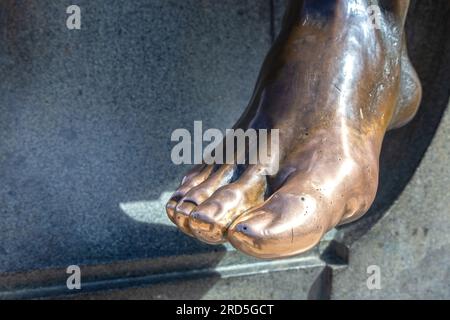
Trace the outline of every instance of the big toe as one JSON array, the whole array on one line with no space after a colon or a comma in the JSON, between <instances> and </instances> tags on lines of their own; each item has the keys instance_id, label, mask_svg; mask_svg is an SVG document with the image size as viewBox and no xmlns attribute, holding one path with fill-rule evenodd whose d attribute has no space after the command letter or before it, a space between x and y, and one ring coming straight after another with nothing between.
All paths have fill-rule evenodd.
<instances>
[{"instance_id":1,"label":"big toe","mask_svg":"<svg viewBox=\"0 0 450 320\"><path fill-rule=\"evenodd\" d=\"M228 230L228 239L233 246L245 253L260 258L271 259L292 256L307 251L318 243L323 235L326 231L329 224L326 216L321 211L315 198L306 194L292 194L279 191L267 200L264 204L257 208L251 210L234 221Z\"/></svg>"}]
</instances>

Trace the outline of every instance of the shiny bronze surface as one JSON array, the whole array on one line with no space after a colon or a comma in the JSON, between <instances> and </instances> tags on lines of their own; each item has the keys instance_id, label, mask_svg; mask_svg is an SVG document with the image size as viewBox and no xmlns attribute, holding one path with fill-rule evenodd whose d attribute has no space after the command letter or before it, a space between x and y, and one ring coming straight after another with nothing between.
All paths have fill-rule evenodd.
<instances>
[{"instance_id":1,"label":"shiny bronze surface","mask_svg":"<svg viewBox=\"0 0 450 320\"><path fill-rule=\"evenodd\" d=\"M279 172L265 177L262 165L249 165L243 170L234 165L198 166L187 175L167 205L167 212L171 220L184 232L208 243L220 243L228 241L241 252L260 258L279 258L302 253L317 244L325 232L337 225L355 220L364 214L373 202L377 190L380 148L386 131L403 125L413 117L417 110L421 96L420 83L407 55L404 31L404 23L409 1L317 0L291 0L285 15L282 31L267 56L259 76L252 99L235 127L244 129L253 128L279 129ZM370 5L380 6L380 26L375 27L367 9Z\"/></svg>"}]
</instances>

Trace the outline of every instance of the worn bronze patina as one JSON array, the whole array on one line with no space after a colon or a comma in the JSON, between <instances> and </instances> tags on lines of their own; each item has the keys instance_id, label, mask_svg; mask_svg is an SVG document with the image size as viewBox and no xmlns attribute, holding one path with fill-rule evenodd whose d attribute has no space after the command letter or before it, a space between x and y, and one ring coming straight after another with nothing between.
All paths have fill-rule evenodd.
<instances>
[{"instance_id":1,"label":"worn bronze patina","mask_svg":"<svg viewBox=\"0 0 450 320\"><path fill-rule=\"evenodd\" d=\"M400 0L373 1L361 0L291 0L285 15L281 32L266 58L259 76L253 96L246 110L234 127L280 129L279 151L280 168L276 175L264 176L262 165L250 165L240 171L236 165L199 165L188 173L167 205L168 216L185 233L212 244L228 241L244 253L261 258L277 258L295 255L304 252L318 243L325 232L338 225L358 219L369 209L375 197L378 181L380 148L386 131L406 124L416 113L421 97L421 86L407 55L404 31L404 24L409 2ZM373 5L380 6L380 24L375 28L367 8Z\"/></svg>"}]
</instances>

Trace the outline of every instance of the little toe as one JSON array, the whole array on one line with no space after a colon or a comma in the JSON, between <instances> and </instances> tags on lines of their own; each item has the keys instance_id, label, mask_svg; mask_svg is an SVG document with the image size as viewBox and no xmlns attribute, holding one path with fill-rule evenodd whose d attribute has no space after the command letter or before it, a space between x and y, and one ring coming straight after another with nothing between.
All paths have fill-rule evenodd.
<instances>
[{"instance_id":1,"label":"little toe","mask_svg":"<svg viewBox=\"0 0 450 320\"><path fill-rule=\"evenodd\" d=\"M256 174L253 169L247 169L237 182L224 186L216 191L216 192L193 211L190 216L189 223L191 232L199 239L205 242L213 244L218 243L222 243L226 241L226 231L229 226L236 218L247 210L264 202L264 195L266 188L266 180L265 176Z\"/></svg>"},{"instance_id":2,"label":"little toe","mask_svg":"<svg viewBox=\"0 0 450 320\"><path fill-rule=\"evenodd\" d=\"M175 207L174 215L172 220L181 230L187 234L192 235L189 224L189 216L195 207L201 204L213 194L217 189L231 181L235 168L231 165L224 165L219 167L219 169L213 173L204 181L187 192L184 197L181 198Z\"/></svg>"},{"instance_id":3,"label":"little toe","mask_svg":"<svg viewBox=\"0 0 450 320\"><path fill-rule=\"evenodd\" d=\"M166 212L169 218L172 222L176 224L176 207L181 199L191 190L207 179L211 173L213 166L199 165L192 169L184 176L180 185L170 198L166 205Z\"/></svg>"}]
</instances>

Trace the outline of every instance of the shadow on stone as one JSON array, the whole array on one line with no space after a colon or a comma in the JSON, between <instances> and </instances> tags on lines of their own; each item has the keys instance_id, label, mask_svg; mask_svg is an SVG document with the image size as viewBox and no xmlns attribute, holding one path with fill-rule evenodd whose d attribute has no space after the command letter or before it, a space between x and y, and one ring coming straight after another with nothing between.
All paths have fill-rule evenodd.
<instances>
[{"instance_id":1,"label":"shadow on stone","mask_svg":"<svg viewBox=\"0 0 450 320\"><path fill-rule=\"evenodd\" d=\"M21 272L3 272L0 282L0 299L18 298L59 297L71 297L74 293L79 298L99 295L103 297L119 295L125 298L139 298L139 291L144 290L147 294L141 298L168 299L180 298L199 299L214 285L220 276L214 271L215 267L222 259L226 251L223 246L207 246L180 233L176 228L163 225L139 222L132 219L124 218L121 222L134 232L129 234L128 246L114 244L115 250L121 250L112 257L109 257L110 263L105 263L107 257L99 257L96 253L97 262L92 260L86 265L78 262L80 258L84 260L89 252L83 252L84 256L71 258L67 251L64 256L59 257L58 262L62 267L44 268L38 268L34 270ZM81 272L81 278L82 290L68 290L66 286L68 275L65 270L68 265L79 265ZM137 259L129 259L130 256L145 255L148 257ZM146 252L134 252L136 247L142 247ZM188 289L182 285L191 282ZM171 291L171 287L179 288ZM55 255L63 253L53 252ZM148 237L147 242L143 236Z\"/></svg>"},{"instance_id":2,"label":"shadow on stone","mask_svg":"<svg viewBox=\"0 0 450 320\"><path fill-rule=\"evenodd\" d=\"M313 283L308 293L307 300L329 300L331 295L332 285L332 280L333 272L332 267L326 266Z\"/></svg>"}]
</instances>

